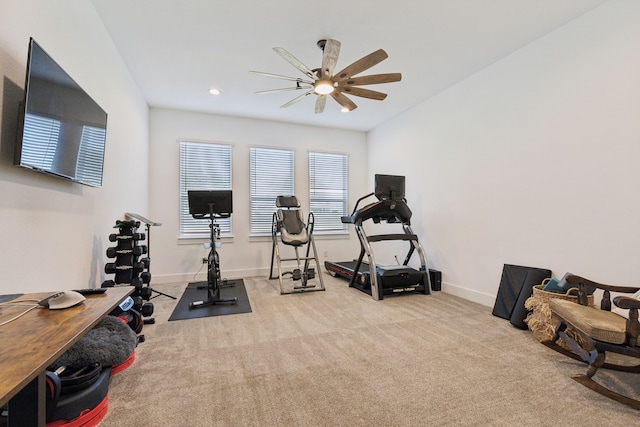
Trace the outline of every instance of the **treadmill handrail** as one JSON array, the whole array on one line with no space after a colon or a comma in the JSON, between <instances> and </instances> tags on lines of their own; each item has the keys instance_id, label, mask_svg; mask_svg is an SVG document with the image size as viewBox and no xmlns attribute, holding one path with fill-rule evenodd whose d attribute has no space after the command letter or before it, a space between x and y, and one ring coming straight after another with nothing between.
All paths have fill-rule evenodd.
<instances>
[{"instance_id":1,"label":"treadmill handrail","mask_svg":"<svg viewBox=\"0 0 640 427\"><path fill-rule=\"evenodd\" d=\"M358 210L358 206L361 201L375 194L376 193L372 192L362 197L357 200L353 211L351 215L354 216Z\"/></svg>"},{"instance_id":2,"label":"treadmill handrail","mask_svg":"<svg viewBox=\"0 0 640 427\"><path fill-rule=\"evenodd\" d=\"M359 198L356 202L353 212L349 215L345 216L341 216L341 222L345 224L355 224L355 219L357 218L358 206L361 201L375 194L374 192L373 192Z\"/></svg>"},{"instance_id":3,"label":"treadmill handrail","mask_svg":"<svg viewBox=\"0 0 640 427\"><path fill-rule=\"evenodd\" d=\"M352 224L354 223L353 219L354 217L350 215L348 216L341 216L341 222L344 224Z\"/></svg>"}]
</instances>

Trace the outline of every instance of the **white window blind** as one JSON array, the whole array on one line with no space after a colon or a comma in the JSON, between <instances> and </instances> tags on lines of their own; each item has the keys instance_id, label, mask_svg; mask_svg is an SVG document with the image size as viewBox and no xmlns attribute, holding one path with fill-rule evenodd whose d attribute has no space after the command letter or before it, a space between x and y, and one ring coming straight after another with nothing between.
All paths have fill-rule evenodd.
<instances>
[{"instance_id":1,"label":"white window blind","mask_svg":"<svg viewBox=\"0 0 640 427\"><path fill-rule=\"evenodd\" d=\"M315 222L314 231L326 232L345 231L347 226L341 222L341 217L347 215L348 191L348 157L343 154L309 152L309 190L310 210L314 215Z\"/></svg>"},{"instance_id":2,"label":"white window blind","mask_svg":"<svg viewBox=\"0 0 640 427\"><path fill-rule=\"evenodd\" d=\"M271 234L272 217L276 209L275 202L278 195L294 195L294 151L290 150L261 148L251 147L250 152L250 234Z\"/></svg>"},{"instance_id":3,"label":"white window blind","mask_svg":"<svg viewBox=\"0 0 640 427\"><path fill-rule=\"evenodd\" d=\"M188 195L188 190L232 190L231 176L232 150L231 145L198 142L182 141L180 145L180 232L181 236L200 236L204 234L209 235L210 231L209 224L209 219L194 219L189 212ZM229 235L231 231L231 218L220 218L216 220L222 235Z\"/></svg>"},{"instance_id":4,"label":"white window blind","mask_svg":"<svg viewBox=\"0 0 640 427\"><path fill-rule=\"evenodd\" d=\"M104 150L103 150L106 133L106 129L84 125L82 131L78 161L76 165L76 177L86 183L97 186L102 185L102 171Z\"/></svg>"}]
</instances>

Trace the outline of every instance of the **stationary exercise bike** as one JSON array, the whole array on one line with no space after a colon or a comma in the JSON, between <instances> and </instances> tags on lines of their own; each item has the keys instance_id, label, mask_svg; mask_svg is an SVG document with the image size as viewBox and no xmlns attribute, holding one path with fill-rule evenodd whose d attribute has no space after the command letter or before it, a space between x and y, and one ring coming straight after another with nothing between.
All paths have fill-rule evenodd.
<instances>
[{"instance_id":1,"label":"stationary exercise bike","mask_svg":"<svg viewBox=\"0 0 640 427\"><path fill-rule=\"evenodd\" d=\"M218 241L220 237L220 228L216 221L217 218L229 218L232 211L232 192L229 190L217 191L188 191L189 205L191 215L197 219L202 219L206 218L210 220L210 250L207 259L207 287L208 299L189 303L189 309L220 304L237 304L237 297L222 298L220 295L220 288L224 286L228 286L233 284L221 279L219 255L217 251Z\"/></svg>"}]
</instances>

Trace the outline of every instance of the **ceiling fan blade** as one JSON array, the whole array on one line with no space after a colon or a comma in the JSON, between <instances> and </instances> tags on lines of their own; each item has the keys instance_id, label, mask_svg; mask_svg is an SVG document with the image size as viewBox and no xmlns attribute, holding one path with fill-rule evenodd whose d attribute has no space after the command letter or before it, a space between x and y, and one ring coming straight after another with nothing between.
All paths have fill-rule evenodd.
<instances>
[{"instance_id":1,"label":"ceiling fan blade","mask_svg":"<svg viewBox=\"0 0 640 427\"><path fill-rule=\"evenodd\" d=\"M312 91L314 90L309 90L309 91L297 97L282 105L281 108L285 108L292 105L293 104L300 101L301 100L305 97L314 92Z\"/></svg>"},{"instance_id":2,"label":"ceiling fan blade","mask_svg":"<svg viewBox=\"0 0 640 427\"><path fill-rule=\"evenodd\" d=\"M318 114L323 112L325 107L326 101L326 95L318 95L317 98L315 106L315 113Z\"/></svg>"},{"instance_id":3,"label":"ceiling fan blade","mask_svg":"<svg viewBox=\"0 0 640 427\"><path fill-rule=\"evenodd\" d=\"M302 72L314 81L318 79L318 78L314 72L285 49L280 47L274 47L273 50L277 53L293 66Z\"/></svg>"},{"instance_id":4,"label":"ceiling fan blade","mask_svg":"<svg viewBox=\"0 0 640 427\"><path fill-rule=\"evenodd\" d=\"M358 77L348 78L340 81L338 86L351 86L366 85L396 82L401 80L401 73L389 73L385 74L380 74L370 75Z\"/></svg>"},{"instance_id":5,"label":"ceiling fan blade","mask_svg":"<svg viewBox=\"0 0 640 427\"><path fill-rule=\"evenodd\" d=\"M323 47L323 53L321 73L321 79L329 79L333 76L333 71L337 62L340 50L341 45L339 41L332 39L327 39Z\"/></svg>"},{"instance_id":6,"label":"ceiling fan blade","mask_svg":"<svg viewBox=\"0 0 640 427\"><path fill-rule=\"evenodd\" d=\"M384 100L387 96L387 94L380 92L362 88L356 87L348 87L340 89L347 94L366 98L376 100Z\"/></svg>"},{"instance_id":7,"label":"ceiling fan blade","mask_svg":"<svg viewBox=\"0 0 640 427\"><path fill-rule=\"evenodd\" d=\"M298 82L302 83L306 83L311 85L312 83L311 81L303 80L302 78L298 78L287 76L276 74L258 71L249 71L249 73L260 75L268 77L281 79Z\"/></svg>"},{"instance_id":8,"label":"ceiling fan blade","mask_svg":"<svg viewBox=\"0 0 640 427\"><path fill-rule=\"evenodd\" d=\"M340 81L358 74L370 68L379 63L388 57L388 54L382 49L380 49L356 61L339 72L335 73L334 77L334 81Z\"/></svg>"},{"instance_id":9,"label":"ceiling fan blade","mask_svg":"<svg viewBox=\"0 0 640 427\"><path fill-rule=\"evenodd\" d=\"M276 89L264 90L253 92L256 94L266 94L279 92L284 91L289 91L305 89L310 89L307 87L297 86L295 87L284 88Z\"/></svg>"},{"instance_id":10,"label":"ceiling fan blade","mask_svg":"<svg viewBox=\"0 0 640 427\"><path fill-rule=\"evenodd\" d=\"M350 111L354 110L358 106L356 104L343 94L339 91L335 90L330 95L344 108Z\"/></svg>"}]
</instances>

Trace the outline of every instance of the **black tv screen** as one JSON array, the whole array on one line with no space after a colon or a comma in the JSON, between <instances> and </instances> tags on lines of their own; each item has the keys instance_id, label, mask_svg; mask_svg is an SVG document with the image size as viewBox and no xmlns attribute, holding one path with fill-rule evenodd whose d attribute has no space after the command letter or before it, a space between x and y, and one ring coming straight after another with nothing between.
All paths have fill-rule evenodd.
<instances>
[{"instance_id":1,"label":"black tv screen","mask_svg":"<svg viewBox=\"0 0 640 427\"><path fill-rule=\"evenodd\" d=\"M30 38L25 87L25 97L21 107L17 140L14 158L14 164L37 171L69 179L82 184L97 187L102 185L104 154L106 137L107 113L32 39Z\"/></svg>"}]
</instances>

